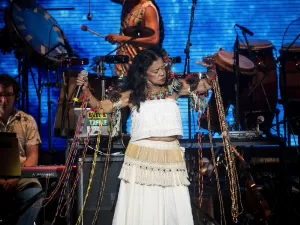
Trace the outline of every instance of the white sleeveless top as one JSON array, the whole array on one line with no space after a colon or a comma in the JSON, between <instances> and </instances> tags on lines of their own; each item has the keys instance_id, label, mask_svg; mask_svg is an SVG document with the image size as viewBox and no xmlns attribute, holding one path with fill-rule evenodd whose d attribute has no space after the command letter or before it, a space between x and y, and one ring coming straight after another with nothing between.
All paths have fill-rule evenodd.
<instances>
[{"instance_id":1,"label":"white sleeveless top","mask_svg":"<svg viewBox=\"0 0 300 225\"><path fill-rule=\"evenodd\" d=\"M178 136L178 138L181 138L183 134L182 129L182 123L181 119L178 105L176 100L170 99L162 99L160 100L149 100L141 103L140 106L139 112L137 111L137 107L133 107L132 111L131 126L131 142L151 137L159 137Z\"/></svg>"}]
</instances>

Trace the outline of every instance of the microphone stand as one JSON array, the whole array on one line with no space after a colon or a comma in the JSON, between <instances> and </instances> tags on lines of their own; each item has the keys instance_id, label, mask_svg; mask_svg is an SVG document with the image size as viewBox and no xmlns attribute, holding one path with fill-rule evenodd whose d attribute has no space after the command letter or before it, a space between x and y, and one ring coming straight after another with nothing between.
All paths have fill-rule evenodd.
<instances>
[{"instance_id":1,"label":"microphone stand","mask_svg":"<svg viewBox=\"0 0 300 225\"><path fill-rule=\"evenodd\" d=\"M235 90L236 94L235 105L235 111L236 115L235 119L235 123L234 127L236 131L240 131L240 117L239 112L240 108L239 97L239 40L238 35L237 33L234 47L234 57L235 71L236 79Z\"/></svg>"},{"instance_id":2,"label":"microphone stand","mask_svg":"<svg viewBox=\"0 0 300 225\"><path fill-rule=\"evenodd\" d=\"M242 31L242 34L245 40L247 49L248 51L249 59L250 57L251 61L255 61L252 59L252 54L250 46L248 40L247 36L245 32L246 31Z\"/></svg>"},{"instance_id":3,"label":"microphone stand","mask_svg":"<svg viewBox=\"0 0 300 225\"><path fill-rule=\"evenodd\" d=\"M100 77L104 77L104 72L105 70L104 65L105 57L109 56L110 55L125 45L129 43L139 37L140 36L139 34L135 37L131 37L128 41L124 42L121 44L117 46L118 47L114 49L108 53L104 56L100 58L99 63L100 63L100 67L98 70L98 64L97 66L97 73ZM99 73L98 71L99 69L100 71Z\"/></svg>"},{"instance_id":4,"label":"microphone stand","mask_svg":"<svg viewBox=\"0 0 300 225\"><path fill-rule=\"evenodd\" d=\"M140 36L140 34L136 35L138 36L132 37L127 41L121 44L117 46L118 47L114 49L108 53L104 56L100 57L99 63L100 64L96 66L97 70L98 80L101 76L102 79L101 80L101 99L103 100L105 96L105 93L106 81L104 77L104 73L106 69L104 65L105 59L105 58L113 53L125 45L129 43Z\"/></svg>"},{"instance_id":5,"label":"microphone stand","mask_svg":"<svg viewBox=\"0 0 300 225\"><path fill-rule=\"evenodd\" d=\"M192 43L190 41L191 34L194 21L194 15L196 4L193 0L193 4L191 8L191 14L189 28L188 34L188 38L184 52L186 56L185 60L184 71L183 75L189 74L190 72L190 46L192 46Z\"/></svg>"},{"instance_id":6,"label":"microphone stand","mask_svg":"<svg viewBox=\"0 0 300 225\"><path fill-rule=\"evenodd\" d=\"M190 74L190 46L192 46L192 44L190 41L191 34L194 21L194 14L196 5L196 1L193 0L193 3L191 9L190 23L189 25L188 38L184 52L186 56L185 61L184 69L184 73L183 74L185 78L185 75ZM189 133L189 140L190 140L192 135L191 134L191 121L190 102L190 98L188 98L188 115Z\"/></svg>"}]
</instances>

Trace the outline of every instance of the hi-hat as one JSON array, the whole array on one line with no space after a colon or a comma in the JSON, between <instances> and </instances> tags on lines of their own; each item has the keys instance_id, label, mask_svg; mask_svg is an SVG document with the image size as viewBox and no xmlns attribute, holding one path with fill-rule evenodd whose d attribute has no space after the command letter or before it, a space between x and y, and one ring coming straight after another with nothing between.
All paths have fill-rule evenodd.
<instances>
[{"instance_id":1,"label":"hi-hat","mask_svg":"<svg viewBox=\"0 0 300 225\"><path fill-rule=\"evenodd\" d=\"M130 27L124 28L124 35L132 37L141 38L149 37L153 35L156 32L153 29L145 27L137 26L134 26Z\"/></svg>"}]
</instances>

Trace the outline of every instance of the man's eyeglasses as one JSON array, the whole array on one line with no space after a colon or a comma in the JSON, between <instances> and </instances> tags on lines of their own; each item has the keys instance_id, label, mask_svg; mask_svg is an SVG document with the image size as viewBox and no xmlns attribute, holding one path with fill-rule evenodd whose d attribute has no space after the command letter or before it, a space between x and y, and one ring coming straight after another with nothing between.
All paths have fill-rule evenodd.
<instances>
[{"instance_id":1,"label":"man's eyeglasses","mask_svg":"<svg viewBox=\"0 0 300 225\"><path fill-rule=\"evenodd\" d=\"M11 92L7 92L9 93L0 93L0 98L3 97L7 98L8 99L13 98L11 97L15 96L15 94Z\"/></svg>"}]
</instances>

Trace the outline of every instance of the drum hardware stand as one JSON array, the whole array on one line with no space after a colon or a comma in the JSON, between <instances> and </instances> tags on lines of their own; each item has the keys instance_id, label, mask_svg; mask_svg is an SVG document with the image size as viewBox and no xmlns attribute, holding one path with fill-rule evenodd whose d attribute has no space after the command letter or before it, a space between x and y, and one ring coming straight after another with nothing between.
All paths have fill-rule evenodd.
<instances>
[{"instance_id":1,"label":"drum hardware stand","mask_svg":"<svg viewBox=\"0 0 300 225\"><path fill-rule=\"evenodd\" d=\"M20 91L21 97L18 102L18 108L22 110L23 111L28 112L29 99L28 84L29 63L26 56L22 56L24 57L18 58L18 67L19 73L17 77L19 78Z\"/></svg>"},{"instance_id":2,"label":"drum hardware stand","mask_svg":"<svg viewBox=\"0 0 300 225\"><path fill-rule=\"evenodd\" d=\"M248 92L248 97L250 97L255 90L256 90L259 85L260 85L263 91L264 96L268 105L268 106L270 113L274 113L273 112L271 108L270 103L265 91L264 87L262 83L268 76L269 75L273 68L270 68L268 72L266 73L264 73L264 77Z\"/></svg>"},{"instance_id":3,"label":"drum hardware stand","mask_svg":"<svg viewBox=\"0 0 300 225\"><path fill-rule=\"evenodd\" d=\"M300 36L300 34L298 34L291 44L285 50L281 51L284 52L283 56L285 56L284 58L280 57L280 65L283 82L283 92L284 98L282 102L283 102L284 112L284 122L285 120L284 127L284 133L285 141L289 142L288 143L288 147L291 147L291 135L288 128L289 124L288 120L289 110L288 89L287 91L287 89L286 64L285 59L288 55L289 50L295 43L299 38Z\"/></svg>"},{"instance_id":4,"label":"drum hardware stand","mask_svg":"<svg viewBox=\"0 0 300 225\"><path fill-rule=\"evenodd\" d=\"M58 87L59 85L57 81L58 79L58 75L56 70L56 82L54 83L50 81L49 70L50 72L50 67L49 65L46 69L46 74L47 82L41 85L42 86L46 86L47 88L47 99L48 117L48 151L50 152L55 151L53 148L52 137L53 139L52 130L52 117L51 119L52 111L52 104L55 102L51 101L51 87ZM43 56L44 57L45 57L52 52L53 50L59 46L65 46L60 43L58 43L47 51Z\"/></svg>"},{"instance_id":5,"label":"drum hardware stand","mask_svg":"<svg viewBox=\"0 0 300 225\"><path fill-rule=\"evenodd\" d=\"M110 55L125 45L129 43L139 37L139 33L137 36L132 37L127 41L121 44L101 58L100 60L100 64L98 65L97 66L97 72L98 78L100 77L104 77L104 74L106 69L104 64L105 60L105 56L106 57ZM105 91L106 83L105 79L102 79L101 82L102 93L101 94L102 99L106 98L105 97Z\"/></svg>"},{"instance_id":6,"label":"drum hardware stand","mask_svg":"<svg viewBox=\"0 0 300 225\"><path fill-rule=\"evenodd\" d=\"M190 23L189 25L188 38L185 49L184 50L185 56L186 54L184 69L183 75L186 76L184 75L190 74L190 46L192 46L192 44L190 41L191 34L193 26L194 20L194 16L197 0L193 0L193 3L191 9ZM190 108L191 102L189 97L188 100L188 115L189 133L189 139L193 138L192 137L191 132L191 113Z\"/></svg>"},{"instance_id":7,"label":"drum hardware stand","mask_svg":"<svg viewBox=\"0 0 300 225\"><path fill-rule=\"evenodd\" d=\"M236 94L235 103L235 115L236 113L235 119L235 123L234 128L236 131L240 131L240 120L239 111L240 107L239 100L239 63L239 37L237 33L234 47L234 60L236 80L235 89Z\"/></svg>"},{"instance_id":8,"label":"drum hardware stand","mask_svg":"<svg viewBox=\"0 0 300 225\"><path fill-rule=\"evenodd\" d=\"M47 87L47 98L48 116L48 150L49 152L56 151L53 149L52 136L53 138L52 131L52 117L51 119L52 111L52 106L54 102L52 101L51 100L51 88L54 87L59 87L59 85L57 81L58 79L57 71L55 71L56 75L56 82L54 83L50 81L50 77L49 73L50 69L48 68L46 68L46 72L47 82L41 85Z\"/></svg>"},{"instance_id":9,"label":"drum hardware stand","mask_svg":"<svg viewBox=\"0 0 300 225\"><path fill-rule=\"evenodd\" d=\"M97 79L99 79L101 77L104 79L101 79L101 100L104 100L105 99L106 85L106 81L104 77L106 68L104 64L105 60L105 57L102 57L100 60L99 66L98 64L97 67L97 75L98 75Z\"/></svg>"},{"instance_id":10,"label":"drum hardware stand","mask_svg":"<svg viewBox=\"0 0 300 225\"><path fill-rule=\"evenodd\" d=\"M36 83L34 78L34 74L32 70L30 60L29 62L30 55L28 56L23 56L20 58L18 58L18 76L14 78L18 78L21 91L21 96L22 96L18 101L18 108L26 112L29 112L29 100L28 81L28 73L30 72L33 83L38 97L39 97L39 90Z\"/></svg>"}]
</instances>

